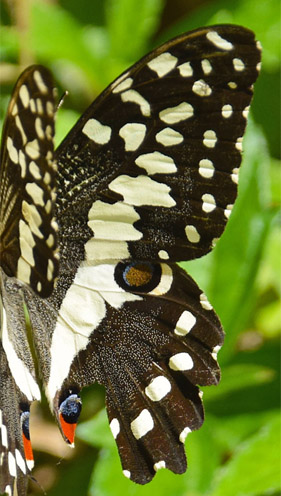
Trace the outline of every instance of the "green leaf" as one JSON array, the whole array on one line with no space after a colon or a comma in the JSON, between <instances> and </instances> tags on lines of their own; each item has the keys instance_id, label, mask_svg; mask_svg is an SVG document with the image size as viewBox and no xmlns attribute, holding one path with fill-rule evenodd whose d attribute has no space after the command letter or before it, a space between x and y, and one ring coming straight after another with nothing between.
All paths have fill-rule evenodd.
<instances>
[{"instance_id":1,"label":"green leaf","mask_svg":"<svg viewBox=\"0 0 281 496\"><path fill-rule=\"evenodd\" d=\"M112 448L114 443L112 434L110 430L109 425L108 418L105 409L102 410L90 420L86 422L79 424L76 432L78 437L85 442L96 447L108 447Z\"/></svg>"},{"instance_id":2,"label":"green leaf","mask_svg":"<svg viewBox=\"0 0 281 496\"><path fill-rule=\"evenodd\" d=\"M266 425L262 427L258 433L254 435L239 446L231 459L223 468L219 469L216 480L212 488L206 495L211 496L250 496L256 496L264 494L271 494L280 490L280 467L279 463L280 449L280 415L276 413L276 416Z\"/></svg>"},{"instance_id":3,"label":"green leaf","mask_svg":"<svg viewBox=\"0 0 281 496\"><path fill-rule=\"evenodd\" d=\"M114 0L107 0L107 23L111 44L111 50L112 56L120 56L121 53L123 58L134 62L138 57L142 56L149 38L155 31L159 24L161 11L164 5L164 0L120 0L117 2Z\"/></svg>"}]
</instances>

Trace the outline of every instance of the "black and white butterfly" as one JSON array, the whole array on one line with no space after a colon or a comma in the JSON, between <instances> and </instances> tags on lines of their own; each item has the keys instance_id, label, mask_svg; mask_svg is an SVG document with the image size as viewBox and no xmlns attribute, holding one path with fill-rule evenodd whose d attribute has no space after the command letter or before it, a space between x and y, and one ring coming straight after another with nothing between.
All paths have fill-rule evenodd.
<instances>
[{"instance_id":1,"label":"black and white butterfly","mask_svg":"<svg viewBox=\"0 0 281 496\"><path fill-rule=\"evenodd\" d=\"M111 84L86 111L55 152L53 148L54 122L56 107L52 77L47 69L38 65L27 68L20 77L14 89L3 131L0 178L1 316L0 383L0 491L10 495L25 495L28 475L34 463L29 435L29 412L31 401L40 399L37 375L42 378L48 400L66 441L71 444L81 408L79 389L96 381L105 386L107 410L111 429L117 443L124 475L141 484L149 483L158 469L165 467L178 474L186 470L184 442L189 432L200 427L203 421L203 409L198 385L218 384L220 373L216 358L223 341L223 329L207 298L197 285L175 262L199 257L210 251L215 240L221 236L236 197L243 136L252 95L252 86L258 76L261 52L252 32L239 26L221 25L198 29L173 39L147 55ZM32 329L32 340L27 332L24 304L28 311Z\"/></svg>"}]
</instances>

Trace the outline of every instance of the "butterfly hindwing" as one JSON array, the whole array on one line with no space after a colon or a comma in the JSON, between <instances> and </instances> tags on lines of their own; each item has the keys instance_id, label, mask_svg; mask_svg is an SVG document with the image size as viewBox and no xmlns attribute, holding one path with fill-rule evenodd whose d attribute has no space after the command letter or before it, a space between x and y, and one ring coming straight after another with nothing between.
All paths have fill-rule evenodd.
<instances>
[{"instance_id":1,"label":"butterfly hindwing","mask_svg":"<svg viewBox=\"0 0 281 496\"><path fill-rule=\"evenodd\" d=\"M137 482L144 484L152 478L160 461L164 461L167 467L178 473L184 472L185 462L183 443L187 433L200 427L203 421L203 412L198 385L218 384L220 371L215 356L223 341L223 333L220 323L205 296L192 279L176 265L120 262L116 264L86 264L80 267L72 284L65 296L56 319L47 333L52 336L50 350L51 369L46 380L46 392L66 438L61 419L61 405L69 398L77 405L74 395L82 388L96 381L105 386L110 424L117 442L125 474ZM56 289L53 296L47 301L27 298L31 321L39 333L48 320L49 307L53 298L57 300ZM62 342L64 340L64 362L60 362ZM43 354L47 351L38 345L38 355ZM150 427L146 434L145 427L147 421ZM160 435L162 443L156 442Z\"/></svg>"},{"instance_id":2,"label":"butterfly hindwing","mask_svg":"<svg viewBox=\"0 0 281 496\"><path fill-rule=\"evenodd\" d=\"M54 86L50 72L42 66L31 66L23 72L14 88L3 129L1 153L0 184L1 201L0 206L0 240L1 262L0 274L1 294L1 374L0 378L1 388L0 408L1 412L1 423L0 490L12 494L25 495L26 478L33 464L33 458L29 435L29 405L35 399L40 399L40 393L37 383L33 361L26 333L26 319L24 313L22 287L26 284L43 297L51 294L58 268L57 247L57 226L54 220L55 182L56 166L54 160Z\"/></svg>"},{"instance_id":3,"label":"butterfly hindwing","mask_svg":"<svg viewBox=\"0 0 281 496\"><path fill-rule=\"evenodd\" d=\"M1 392L0 401L0 450L1 454L0 473L0 493L5 491L10 494L26 495L27 475L33 467L33 457L29 434L29 413L31 401L40 399L40 392L36 379L32 356L26 334L26 323L23 304L23 295L21 291L22 284L14 278L9 278L2 271L1 292L1 331L0 354L0 388Z\"/></svg>"}]
</instances>

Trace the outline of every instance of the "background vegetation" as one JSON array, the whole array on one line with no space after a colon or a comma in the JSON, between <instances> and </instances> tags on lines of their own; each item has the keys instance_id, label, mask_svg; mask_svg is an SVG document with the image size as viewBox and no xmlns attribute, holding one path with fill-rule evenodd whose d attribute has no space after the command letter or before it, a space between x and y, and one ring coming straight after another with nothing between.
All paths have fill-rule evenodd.
<instances>
[{"instance_id":1,"label":"background vegetation","mask_svg":"<svg viewBox=\"0 0 281 496\"><path fill-rule=\"evenodd\" d=\"M83 392L84 406L74 451L65 447L52 421L45 400L42 407L33 406L31 432L36 460L34 475L38 483L30 483L30 495L42 494L40 483L49 496L67 495L118 496L146 496L156 494L160 496L249 496L280 495L279 459L280 455L279 337L280 333L280 164L279 160L280 112L279 104L280 66L280 9L278 0L230 0L190 1L178 0L58 0L51 1L11 0L0 2L2 19L0 53L1 113L3 117L14 80L25 66L34 62L43 63L53 70L61 95L66 89L70 92L58 113L57 132L59 142L93 98L122 71L150 49L180 33L200 26L217 23L237 23L252 28L263 45L263 61L262 72L255 88L255 96L245 142L245 151L239 189L239 198L225 232L212 254L184 265L205 291L221 318L226 332L226 342L218 357L223 371L220 387L206 388L204 392L206 420L201 430L190 435L186 443L189 468L186 474L177 476L165 470L159 472L152 483L144 487L137 486L123 477L119 460L103 408L103 389L95 386Z\"/></svg>"}]
</instances>

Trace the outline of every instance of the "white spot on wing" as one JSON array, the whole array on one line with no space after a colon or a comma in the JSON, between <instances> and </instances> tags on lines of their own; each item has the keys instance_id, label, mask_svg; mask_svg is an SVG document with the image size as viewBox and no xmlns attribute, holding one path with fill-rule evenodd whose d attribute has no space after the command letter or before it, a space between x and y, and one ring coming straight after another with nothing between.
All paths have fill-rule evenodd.
<instances>
[{"instance_id":1,"label":"white spot on wing","mask_svg":"<svg viewBox=\"0 0 281 496\"><path fill-rule=\"evenodd\" d=\"M164 376L158 376L154 378L153 378L150 383L145 389L145 393L152 401L156 402L162 400L171 390L171 384L169 380Z\"/></svg>"},{"instance_id":2,"label":"white spot on wing","mask_svg":"<svg viewBox=\"0 0 281 496\"><path fill-rule=\"evenodd\" d=\"M229 51L233 49L233 44L230 42L221 37L216 31L209 31L206 35L207 39L212 43L219 48L223 50Z\"/></svg>"},{"instance_id":3,"label":"white spot on wing","mask_svg":"<svg viewBox=\"0 0 281 496\"><path fill-rule=\"evenodd\" d=\"M124 103L129 102L137 104L140 108L141 113L146 117L149 117L151 113L150 106L149 102L139 93L135 90L130 89L122 93L121 94L121 98Z\"/></svg>"},{"instance_id":4,"label":"white spot on wing","mask_svg":"<svg viewBox=\"0 0 281 496\"><path fill-rule=\"evenodd\" d=\"M98 144L102 144L101 145L105 144L109 142L111 137L111 132L112 132L110 127L106 125L104 125L97 120L92 118L87 121L82 129L82 132L90 139Z\"/></svg>"},{"instance_id":5,"label":"white spot on wing","mask_svg":"<svg viewBox=\"0 0 281 496\"><path fill-rule=\"evenodd\" d=\"M245 65L243 61L242 60L238 58L234 58L233 61L233 65L235 70L239 72L243 71L245 69Z\"/></svg>"},{"instance_id":6,"label":"white spot on wing","mask_svg":"<svg viewBox=\"0 0 281 496\"><path fill-rule=\"evenodd\" d=\"M16 465L16 461L14 455L9 450L8 457L8 464L9 472L12 477L16 477L17 473Z\"/></svg>"},{"instance_id":7,"label":"white spot on wing","mask_svg":"<svg viewBox=\"0 0 281 496\"><path fill-rule=\"evenodd\" d=\"M46 94L48 93L48 88L43 79L39 71L37 70L35 70L33 76L34 80L38 88L41 93Z\"/></svg>"},{"instance_id":8,"label":"white spot on wing","mask_svg":"<svg viewBox=\"0 0 281 496\"><path fill-rule=\"evenodd\" d=\"M211 305L206 296L205 293L202 292L200 295L200 303L203 309L208 310L208 311L213 309L212 305Z\"/></svg>"},{"instance_id":9,"label":"white spot on wing","mask_svg":"<svg viewBox=\"0 0 281 496\"><path fill-rule=\"evenodd\" d=\"M167 108L161 111L159 114L160 119L164 122L168 124L174 124L190 118L193 116L194 112L192 105L186 102L182 102L182 103L174 107Z\"/></svg>"},{"instance_id":10,"label":"white spot on wing","mask_svg":"<svg viewBox=\"0 0 281 496\"><path fill-rule=\"evenodd\" d=\"M25 147L25 151L30 158L34 160L38 159L40 156L40 151L39 144L37 139L35 139L32 141L27 143Z\"/></svg>"},{"instance_id":11,"label":"white spot on wing","mask_svg":"<svg viewBox=\"0 0 281 496\"><path fill-rule=\"evenodd\" d=\"M17 149L14 147L13 142L11 137L8 137L7 140L7 148L9 156L12 162L13 162L16 164L18 163L19 157Z\"/></svg>"},{"instance_id":12,"label":"white spot on wing","mask_svg":"<svg viewBox=\"0 0 281 496\"><path fill-rule=\"evenodd\" d=\"M233 109L231 105L229 104L225 104L224 106L223 104L222 111L222 116L225 118L230 118L233 113Z\"/></svg>"},{"instance_id":13,"label":"white spot on wing","mask_svg":"<svg viewBox=\"0 0 281 496\"><path fill-rule=\"evenodd\" d=\"M249 118L248 117L250 106L246 106L243 111L242 114L245 119Z\"/></svg>"},{"instance_id":14,"label":"white spot on wing","mask_svg":"<svg viewBox=\"0 0 281 496\"><path fill-rule=\"evenodd\" d=\"M215 131L211 130L206 130L204 133L203 144L208 148L214 148L216 144L217 140L217 137Z\"/></svg>"},{"instance_id":15,"label":"white spot on wing","mask_svg":"<svg viewBox=\"0 0 281 496\"><path fill-rule=\"evenodd\" d=\"M157 73L158 77L162 77L169 73L176 66L178 59L172 55L168 52L165 52L153 59L147 64L150 69Z\"/></svg>"},{"instance_id":16,"label":"white spot on wing","mask_svg":"<svg viewBox=\"0 0 281 496\"><path fill-rule=\"evenodd\" d=\"M148 432L153 429L154 425L154 422L152 417L150 413L147 409L143 409L140 414L136 417L136 419L131 422L131 429L134 436L137 440L144 436Z\"/></svg>"},{"instance_id":17,"label":"white spot on wing","mask_svg":"<svg viewBox=\"0 0 281 496\"><path fill-rule=\"evenodd\" d=\"M207 194L202 195L202 210L207 213L212 212L216 207L216 202L214 196L210 194L206 193Z\"/></svg>"},{"instance_id":18,"label":"white spot on wing","mask_svg":"<svg viewBox=\"0 0 281 496\"><path fill-rule=\"evenodd\" d=\"M204 97L211 95L212 91L212 90L208 84L203 80L202 79L200 80L195 81L192 87L192 91L199 96Z\"/></svg>"},{"instance_id":19,"label":"white spot on wing","mask_svg":"<svg viewBox=\"0 0 281 496\"><path fill-rule=\"evenodd\" d=\"M125 150L128 151L136 151L143 141L145 137L146 131L146 127L144 124L140 123L126 123L119 131L119 135L121 136L125 143Z\"/></svg>"},{"instance_id":20,"label":"white spot on wing","mask_svg":"<svg viewBox=\"0 0 281 496\"><path fill-rule=\"evenodd\" d=\"M234 168L232 171L231 177L232 181L236 184L238 184L239 178L239 168Z\"/></svg>"},{"instance_id":21,"label":"white spot on wing","mask_svg":"<svg viewBox=\"0 0 281 496\"><path fill-rule=\"evenodd\" d=\"M210 178L213 177L215 169L212 161L208 159L201 159L199 163L199 173L202 177L206 178Z\"/></svg>"},{"instance_id":22,"label":"white spot on wing","mask_svg":"<svg viewBox=\"0 0 281 496\"><path fill-rule=\"evenodd\" d=\"M19 226L19 240L21 256L31 267L35 267L35 262L33 253L33 249L35 245L35 241L30 228L22 219L20 219ZM29 283L31 281L25 281L24 274L20 272L18 267L17 277L25 282Z\"/></svg>"},{"instance_id":23,"label":"white spot on wing","mask_svg":"<svg viewBox=\"0 0 281 496\"><path fill-rule=\"evenodd\" d=\"M191 65L189 61L182 64L177 67L179 71L181 76L184 77L191 77L193 74L193 70Z\"/></svg>"},{"instance_id":24,"label":"white spot on wing","mask_svg":"<svg viewBox=\"0 0 281 496\"><path fill-rule=\"evenodd\" d=\"M2 326L2 344L8 359L10 369L17 386L25 395L29 401L35 400L40 400L40 396L41 397L39 388L33 377L24 363L21 359L19 359L15 351L12 343L9 338L8 331L6 313L4 306L2 309L3 313ZM3 430L2 433L3 436Z\"/></svg>"},{"instance_id":25,"label":"white spot on wing","mask_svg":"<svg viewBox=\"0 0 281 496\"><path fill-rule=\"evenodd\" d=\"M30 98L27 86L26 85L22 85L20 88L19 93L20 98L22 103L25 109L26 108L27 108L29 104L29 100Z\"/></svg>"},{"instance_id":26,"label":"white spot on wing","mask_svg":"<svg viewBox=\"0 0 281 496\"><path fill-rule=\"evenodd\" d=\"M157 133L155 137L156 141L163 145L164 146L168 147L180 144L184 139L183 135L177 131L169 127L166 127Z\"/></svg>"},{"instance_id":27,"label":"white spot on wing","mask_svg":"<svg viewBox=\"0 0 281 496\"><path fill-rule=\"evenodd\" d=\"M158 254L159 258L164 259L162 260L167 260L169 259L169 255L167 251L163 250L159 250Z\"/></svg>"},{"instance_id":28,"label":"white spot on wing","mask_svg":"<svg viewBox=\"0 0 281 496\"><path fill-rule=\"evenodd\" d=\"M156 472L161 469L166 468L166 464L164 460L160 460L162 461L156 462L153 466L153 467Z\"/></svg>"},{"instance_id":29,"label":"white spot on wing","mask_svg":"<svg viewBox=\"0 0 281 496\"><path fill-rule=\"evenodd\" d=\"M206 75L210 74L212 71L212 67L210 61L207 59L203 59L201 62L201 66L204 73Z\"/></svg>"},{"instance_id":30,"label":"white spot on wing","mask_svg":"<svg viewBox=\"0 0 281 496\"><path fill-rule=\"evenodd\" d=\"M186 438L189 433L191 433L191 429L189 427L185 427L180 434L179 437L180 442L184 443Z\"/></svg>"},{"instance_id":31,"label":"white spot on wing","mask_svg":"<svg viewBox=\"0 0 281 496\"><path fill-rule=\"evenodd\" d=\"M117 202L113 204L106 203L98 200L93 203L93 204L88 214L88 225L94 233L95 239L104 239L122 241L135 241L141 239L142 233L136 229L133 225L140 217L133 207L122 202ZM114 253L112 253L112 258L114 258Z\"/></svg>"},{"instance_id":32,"label":"white spot on wing","mask_svg":"<svg viewBox=\"0 0 281 496\"><path fill-rule=\"evenodd\" d=\"M19 450L17 449L15 449L15 454L16 462L18 466L25 475L26 473L26 465L24 460Z\"/></svg>"},{"instance_id":33,"label":"white spot on wing","mask_svg":"<svg viewBox=\"0 0 281 496\"><path fill-rule=\"evenodd\" d=\"M169 207L173 207L176 203L174 199L170 195L171 188L166 184L155 181L149 177L141 175L135 177L131 177L127 175L120 175L109 184L109 189L123 196L125 202L131 205L139 206L144 205L149 205Z\"/></svg>"},{"instance_id":34,"label":"white spot on wing","mask_svg":"<svg viewBox=\"0 0 281 496\"><path fill-rule=\"evenodd\" d=\"M44 198L44 192L40 186L39 186L34 182L32 183L27 183L25 188L27 192L31 197L34 203L38 205L43 206L45 205Z\"/></svg>"},{"instance_id":35,"label":"white spot on wing","mask_svg":"<svg viewBox=\"0 0 281 496\"><path fill-rule=\"evenodd\" d=\"M227 219L229 218L232 211L233 205L234 204L228 204L225 209L224 212L224 214Z\"/></svg>"},{"instance_id":36,"label":"white spot on wing","mask_svg":"<svg viewBox=\"0 0 281 496\"><path fill-rule=\"evenodd\" d=\"M148 174L151 175L158 173L167 174L172 173L177 171L177 168L172 158L157 151L141 155L138 156L135 161L136 165L145 169Z\"/></svg>"},{"instance_id":37,"label":"white spot on wing","mask_svg":"<svg viewBox=\"0 0 281 496\"><path fill-rule=\"evenodd\" d=\"M175 328L174 333L180 336L184 336L188 334L194 326L196 322L196 318L191 312L186 310L181 315L176 324Z\"/></svg>"},{"instance_id":38,"label":"white spot on wing","mask_svg":"<svg viewBox=\"0 0 281 496\"><path fill-rule=\"evenodd\" d=\"M188 353L184 352L180 352L172 356L169 360L169 366L172 370L179 371L184 371L189 370L193 368L193 361L191 357Z\"/></svg>"},{"instance_id":39,"label":"white spot on wing","mask_svg":"<svg viewBox=\"0 0 281 496\"><path fill-rule=\"evenodd\" d=\"M194 225L187 225L185 228L185 232L188 240L192 243L198 243L200 240L200 235Z\"/></svg>"},{"instance_id":40,"label":"white spot on wing","mask_svg":"<svg viewBox=\"0 0 281 496\"><path fill-rule=\"evenodd\" d=\"M110 428L113 435L114 439L116 439L120 431L120 424L117 418L113 418L111 422L110 423Z\"/></svg>"},{"instance_id":41,"label":"white spot on wing","mask_svg":"<svg viewBox=\"0 0 281 496\"><path fill-rule=\"evenodd\" d=\"M8 448L8 442L7 429L5 425L3 423L0 428L1 438L2 446Z\"/></svg>"},{"instance_id":42,"label":"white spot on wing","mask_svg":"<svg viewBox=\"0 0 281 496\"><path fill-rule=\"evenodd\" d=\"M133 79L129 77L127 77L127 73L126 73L115 81L112 86L112 92L114 93L118 93L126 90L130 88L133 82Z\"/></svg>"},{"instance_id":43,"label":"white spot on wing","mask_svg":"<svg viewBox=\"0 0 281 496\"><path fill-rule=\"evenodd\" d=\"M242 152L243 150L243 137L239 137L236 142L235 147L238 151Z\"/></svg>"}]
</instances>

